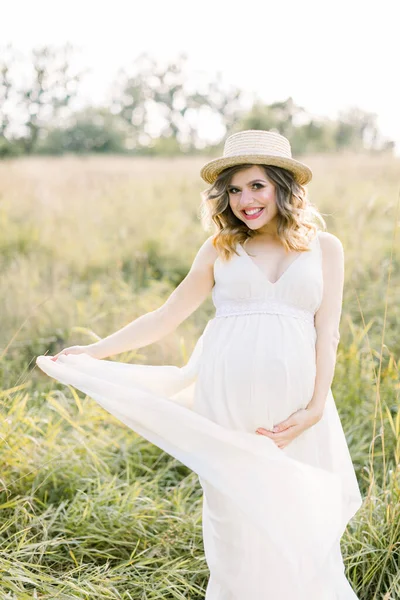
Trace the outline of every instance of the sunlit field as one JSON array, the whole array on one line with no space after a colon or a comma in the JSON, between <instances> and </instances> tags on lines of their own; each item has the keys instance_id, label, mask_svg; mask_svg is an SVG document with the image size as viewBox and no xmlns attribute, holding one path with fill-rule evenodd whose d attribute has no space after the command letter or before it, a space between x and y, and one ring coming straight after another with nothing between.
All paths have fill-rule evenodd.
<instances>
[{"instance_id":1,"label":"sunlit field","mask_svg":"<svg viewBox=\"0 0 400 600\"><path fill-rule=\"evenodd\" d=\"M195 473L124 426L88 397L45 376L34 364L37 355L56 352L67 345L90 343L113 332L140 315L159 306L186 275L198 248L210 233L202 229L199 218L200 191L206 188L198 173L206 158L143 159L124 157L27 158L0 163L0 426L1 430L0 519L0 599L47 599L170 599L201 600L209 576L203 550L201 526L201 489ZM345 249L345 290L336 370L332 388L365 502L347 528L341 542L348 577L360 600L399 600L400 596L400 371L400 160L386 156L343 155L301 157L315 172L308 195L324 216L329 230L340 238ZM116 356L114 360L183 366L213 312L211 297L173 333L152 345Z\"/></svg>"}]
</instances>

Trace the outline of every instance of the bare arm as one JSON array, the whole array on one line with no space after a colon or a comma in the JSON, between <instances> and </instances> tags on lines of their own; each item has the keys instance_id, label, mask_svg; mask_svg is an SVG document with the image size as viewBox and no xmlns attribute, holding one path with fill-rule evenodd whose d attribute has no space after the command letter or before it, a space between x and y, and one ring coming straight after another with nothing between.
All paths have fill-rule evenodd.
<instances>
[{"instance_id":1,"label":"bare arm","mask_svg":"<svg viewBox=\"0 0 400 600\"><path fill-rule=\"evenodd\" d=\"M323 283L324 287L323 298L315 317L315 325L317 333L316 346L316 378L313 396L307 408L313 412L317 418L321 418L325 403L334 375L337 351L340 338L339 327L342 307L344 278L344 253L341 241L335 235L323 231L320 236L323 259Z\"/></svg>"},{"instance_id":2,"label":"bare arm","mask_svg":"<svg viewBox=\"0 0 400 600\"><path fill-rule=\"evenodd\" d=\"M212 235L203 244L198 251L190 269L184 280L179 284L162 306L139 317L118 331L89 346L97 358L103 358L148 345L157 341L177 328L177 326L190 316L203 302L211 291L214 284L213 265L218 253L212 244Z\"/></svg>"}]
</instances>

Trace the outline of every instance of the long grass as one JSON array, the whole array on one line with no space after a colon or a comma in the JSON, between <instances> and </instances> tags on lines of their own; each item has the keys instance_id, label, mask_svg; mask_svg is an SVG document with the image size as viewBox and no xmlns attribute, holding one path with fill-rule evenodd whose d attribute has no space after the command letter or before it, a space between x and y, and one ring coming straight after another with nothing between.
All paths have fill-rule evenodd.
<instances>
[{"instance_id":1,"label":"long grass","mask_svg":"<svg viewBox=\"0 0 400 600\"><path fill-rule=\"evenodd\" d=\"M52 159L31 158L0 163L0 436L0 599L174 599L197 600L203 597L208 576L201 533L201 490L196 474L110 416L93 400L44 376L35 366L35 357L74 343L88 343L111 332L162 303L187 272L199 246L209 233L202 231L198 218L199 194L203 187L198 175L203 159L62 158ZM377 156L306 157L315 174L309 188L310 197L324 214L329 230L342 240L346 257L345 290L337 364L332 388L364 498L363 506L349 524L341 541L347 576L361 600L398 600L400 596L400 410L400 264L399 159ZM173 333L150 346L120 355L118 359L151 364L184 364L213 311L211 297Z\"/></svg>"}]
</instances>

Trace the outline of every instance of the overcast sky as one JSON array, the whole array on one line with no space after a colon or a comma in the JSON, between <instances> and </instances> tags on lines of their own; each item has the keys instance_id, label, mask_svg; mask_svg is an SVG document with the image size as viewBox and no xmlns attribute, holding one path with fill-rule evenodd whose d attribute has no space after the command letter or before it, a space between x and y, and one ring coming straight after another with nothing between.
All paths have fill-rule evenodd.
<instances>
[{"instance_id":1,"label":"overcast sky","mask_svg":"<svg viewBox=\"0 0 400 600\"><path fill-rule=\"evenodd\" d=\"M160 59L173 59L180 52L186 52L190 69L211 74L222 71L225 83L236 85L250 93L256 92L267 103L293 97L295 102L316 115L336 117L339 110L355 105L378 115L378 124L383 134L395 140L400 155L400 122L399 43L400 1L393 0L337 0L333 2L318 0L247 0L239 3L234 0L151 0L131 1L69 0L63 3L52 0L1 0L0 45L12 42L15 48L28 52L32 47L48 43L60 45L69 40L80 49L80 67L89 67L93 71L86 79L82 92L84 99L100 104L119 68L128 67L140 53L147 52Z\"/></svg>"}]
</instances>

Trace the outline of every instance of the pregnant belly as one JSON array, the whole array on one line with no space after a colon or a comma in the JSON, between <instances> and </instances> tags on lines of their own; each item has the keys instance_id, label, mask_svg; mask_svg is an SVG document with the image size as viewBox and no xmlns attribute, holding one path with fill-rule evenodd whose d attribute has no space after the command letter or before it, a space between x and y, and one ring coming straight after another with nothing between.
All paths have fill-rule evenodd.
<instances>
[{"instance_id":1,"label":"pregnant belly","mask_svg":"<svg viewBox=\"0 0 400 600\"><path fill-rule=\"evenodd\" d=\"M256 319L253 315L249 318L241 317L227 320L209 331L204 342L203 356L196 386L194 407L196 411L229 428L252 431L259 427L271 428L297 410L306 406L311 399L314 389L316 369L315 356L315 329L309 324L273 315L268 318Z\"/></svg>"}]
</instances>

